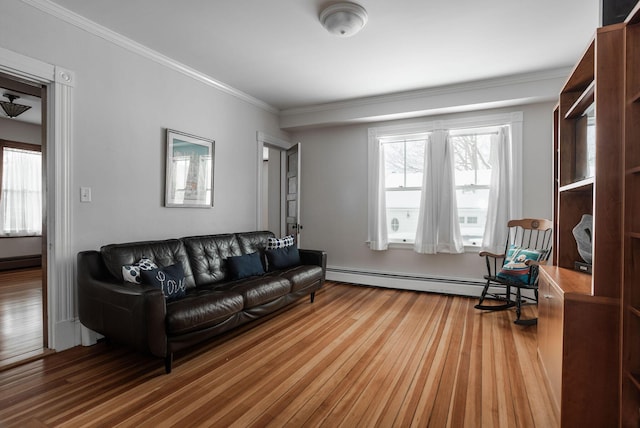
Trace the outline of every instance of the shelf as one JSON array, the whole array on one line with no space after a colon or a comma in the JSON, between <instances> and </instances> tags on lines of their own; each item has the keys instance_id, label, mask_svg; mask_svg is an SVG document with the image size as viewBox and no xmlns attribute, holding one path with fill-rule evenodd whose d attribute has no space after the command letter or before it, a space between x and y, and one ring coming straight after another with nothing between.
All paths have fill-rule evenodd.
<instances>
[{"instance_id":1,"label":"shelf","mask_svg":"<svg viewBox=\"0 0 640 428\"><path fill-rule=\"evenodd\" d=\"M583 179L566 185L560 186L559 190L560 192L575 191L585 191L590 190L594 183L594 178L590 176L589 178Z\"/></svg>"},{"instance_id":2,"label":"shelf","mask_svg":"<svg viewBox=\"0 0 640 428\"><path fill-rule=\"evenodd\" d=\"M640 309L639 309L635 307L631 306L627 309L629 309L630 313L634 315L635 316L640 318Z\"/></svg>"},{"instance_id":3,"label":"shelf","mask_svg":"<svg viewBox=\"0 0 640 428\"><path fill-rule=\"evenodd\" d=\"M595 98L595 81L592 81L568 110L565 115L565 119L569 119L576 118L582 115L590 105L594 102Z\"/></svg>"},{"instance_id":4,"label":"shelf","mask_svg":"<svg viewBox=\"0 0 640 428\"><path fill-rule=\"evenodd\" d=\"M636 167L627 169L626 173L630 175L639 174L640 174L640 166L638 166Z\"/></svg>"},{"instance_id":5,"label":"shelf","mask_svg":"<svg viewBox=\"0 0 640 428\"><path fill-rule=\"evenodd\" d=\"M636 239L640 239L640 232L629 232L628 235L631 238Z\"/></svg>"},{"instance_id":6,"label":"shelf","mask_svg":"<svg viewBox=\"0 0 640 428\"><path fill-rule=\"evenodd\" d=\"M632 103L639 103L640 101L640 91L638 91L638 92L631 97L630 96L629 102Z\"/></svg>"}]
</instances>

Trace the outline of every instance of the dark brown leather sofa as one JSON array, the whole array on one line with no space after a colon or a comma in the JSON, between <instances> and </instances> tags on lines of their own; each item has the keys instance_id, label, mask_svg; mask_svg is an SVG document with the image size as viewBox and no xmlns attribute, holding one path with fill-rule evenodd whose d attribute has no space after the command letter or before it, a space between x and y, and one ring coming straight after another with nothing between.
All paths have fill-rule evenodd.
<instances>
[{"instance_id":1,"label":"dark brown leather sofa","mask_svg":"<svg viewBox=\"0 0 640 428\"><path fill-rule=\"evenodd\" d=\"M263 260L268 237L275 237L272 232L262 231L189 237L165 240L105 245L98 251L83 251L77 255L79 316L82 324L111 340L129 345L140 351L164 358L166 372L171 373L173 353L278 310L306 295L310 295L310 302L314 301L315 292L323 285L326 273L326 252L313 250L299 250L301 265L236 280L231 279L226 258L259 252ZM146 256L160 266L167 266L181 262L185 273L186 296L168 302L160 289L150 285L125 283L122 274L122 266L134 263Z\"/></svg>"}]
</instances>

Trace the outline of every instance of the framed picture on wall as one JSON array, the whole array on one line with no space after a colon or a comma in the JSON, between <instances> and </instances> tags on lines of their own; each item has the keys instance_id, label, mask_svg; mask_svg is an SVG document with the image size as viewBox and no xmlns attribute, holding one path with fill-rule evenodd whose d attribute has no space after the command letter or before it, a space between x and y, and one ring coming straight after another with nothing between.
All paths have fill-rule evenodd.
<instances>
[{"instance_id":1,"label":"framed picture on wall","mask_svg":"<svg viewBox=\"0 0 640 428\"><path fill-rule=\"evenodd\" d=\"M214 174L214 157L215 141L173 130L166 129L166 160L165 207L188 207L209 208L213 206Z\"/></svg>"}]
</instances>

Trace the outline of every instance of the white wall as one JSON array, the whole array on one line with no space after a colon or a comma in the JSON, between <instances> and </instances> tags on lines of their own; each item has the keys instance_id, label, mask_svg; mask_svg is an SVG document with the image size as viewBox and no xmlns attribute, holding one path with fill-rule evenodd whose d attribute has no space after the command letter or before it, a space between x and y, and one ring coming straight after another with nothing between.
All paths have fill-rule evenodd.
<instances>
[{"instance_id":1,"label":"white wall","mask_svg":"<svg viewBox=\"0 0 640 428\"><path fill-rule=\"evenodd\" d=\"M41 126L16 120L5 118L0 118L0 139L18 142L41 145ZM42 250L42 241L41 237L14 237L12 238L0 238L0 258L41 254Z\"/></svg>"},{"instance_id":2,"label":"white wall","mask_svg":"<svg viewBox=\"0 0 640 428\"><path fill-rule=\"evenodd\" d=\"M17 0L4 0L0 17L0 43L2 47L39 60L75 71L72 172L73 189L79 191L80 186L92 187L93 203L81 203L76 199L72 209L74 251L97 248L106 243L176 237L188 235L248 230L254 229L256 220L256 187L258 168L256 154L256 131L263 131L286 139L286 134L280 131L275 114L191 78L75 27ZM165 127L216 140L215 153L214 209L163 208Z\"/></svg>"},{"instance_id":3,"label":"white wall","mask_svg":"<svg viewBox=\"0 0 640 428\"><path fill-rule=\"evenodd\" d=\"M302 216L304 224L304 247L322 249L328 251L328 263L331 268L361 271L382 272L434 277L481 279L484 272L484 260L475 253L468 253L461 255L421 255L407 249L391 249L383 252L371 251L366 244L367 234L367 131L369 127L422 121L426 118L412 120L322 128L295 132L291 140L302 143ZM429 119L449 119L515 111L523 111L523 179L524 183L523 216L552 218L552 117L553 103L534 104L479 112L430 117ZM384 284L401 286L397 280L386 278ZM444 285L443 291L453 291L454 285Z\"/></svg>"}]
</instances>

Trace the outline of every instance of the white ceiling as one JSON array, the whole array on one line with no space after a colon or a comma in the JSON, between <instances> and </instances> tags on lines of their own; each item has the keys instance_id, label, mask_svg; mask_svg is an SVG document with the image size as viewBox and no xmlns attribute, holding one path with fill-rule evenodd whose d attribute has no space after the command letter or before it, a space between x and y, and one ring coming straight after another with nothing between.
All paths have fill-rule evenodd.
<instances>
[{"instance_id":1,"label":"white ceiling","mask_svg":"<svg viewBox=\"0 0 640 428\"><path fill-rule=\"evenodd\" d=\"M53 0L59 5L281 110L460 83L571 66L582 54L599 23L599 0L466 0L448 1L406 0L357 0L368 12L369 20L362 32L350 38L338 38L325 31L317 20L320 10L330 2L322 0L135 0Z\"/></svg>"}]
</instances>

